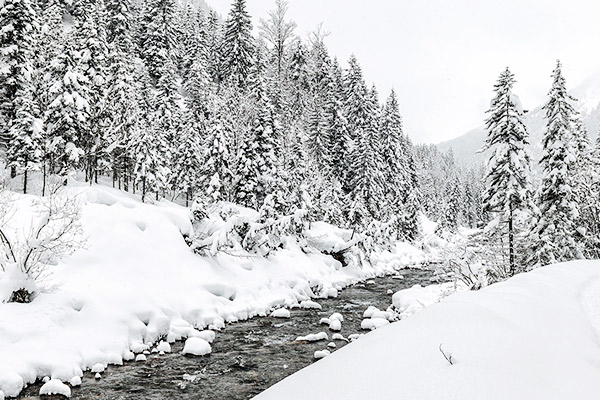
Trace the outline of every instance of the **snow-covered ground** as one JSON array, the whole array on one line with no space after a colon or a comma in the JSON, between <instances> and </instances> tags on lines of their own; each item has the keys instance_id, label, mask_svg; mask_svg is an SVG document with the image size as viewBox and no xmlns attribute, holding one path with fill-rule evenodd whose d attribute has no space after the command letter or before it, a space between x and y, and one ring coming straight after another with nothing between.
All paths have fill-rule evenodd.
<instances>
[{"instance_id":1,"label":"snow-covered ground","mask_svg":"<svg viewBox=\"0 0 600 400\"><path fill-rule=\"evenodd\" d=\"M542 268L475 292L457 293L407 319L380 328L327 357L289 377L256 397L257 400L282 399L395 399L428 400L451 399L470 400L493 399L562 400L566 399L595 400L600 397L600 261L577 261ZM401 296L410 305L411 293L405 292L406 296L397 295L393 303L401 304Z\"/></svg>"},{"instance_id":2,"label":"snow-covered ground","mask_svg":"<svg viewBox=\"0 0 600 400\"><path fill-rule=\"evenodd\" d=\"M189 209L164 201L155 204L142 204L139 197L104 186L76 185L67 189L68 196L77 196L82 205L82 227L86 240L85 247L51 268L52 273L43 284L46 289L29 304L0 303L0 395L15 396L29 383L46 376L53 379L46 389L53 392L66 391L60 382L78 381L84 370L131 360L161 339L172 340L195 336L207 351L205 328L219 329L227 321L235 321L268 314L277 306L292 307L313 297L331 295L351 283L425 261L424 252L403 243L392 252L378 255L374 266L346 267L322 254L307 254L294 247L274 253L267 259L259 257L239 257L221 254L215 257L201 257L193 253L184 241L183 234L190 234ZM30 210L34 196L14 195L14 204L21 214ZM10 276L0 271L0 295L5 298L11 293ZM316 223L314 235L335 235L335 229Z\"/></svg>"}]
</instances>

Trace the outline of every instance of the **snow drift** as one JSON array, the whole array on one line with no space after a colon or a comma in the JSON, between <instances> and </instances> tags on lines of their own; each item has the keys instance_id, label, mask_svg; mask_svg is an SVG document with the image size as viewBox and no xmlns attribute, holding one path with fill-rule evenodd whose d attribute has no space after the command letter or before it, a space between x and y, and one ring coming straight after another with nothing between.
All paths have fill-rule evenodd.
<instances>
[{"instance_id":1,"label":"snow drift","mask_svg":"<svg viewBox=\"0 0 600 400\"><path fill-rule=\"evenodd\" d=\"M475 292L457 293L407 319L381 328L291 376L256 397L257 400L282 399L404 399L418 400L461 399L526 399L530 400L597 399L600 392L600 261L579 261L545 267ZM445 358L452 356L452 366Z\"/></svg>"},{"instance_id":2,"label":"snow drift","mask_svg":"<svg viewBox=\"0 0 600 400\"><path fill-rule=\"evenodd\" d=\"M172 341L192 337L208 340L204 328L218 330L227 322L268 315L276 306L292 307L310 298L335 294L345 286L366 278L392 272L396 267L423 262L423 252L404 244L393 252L377 256L379 262L361 268L354 266L344 267L332 258L319 253L306 254L294 246L275 252L269 257L243 257L221 254L211 257L198 257L187 245L183 235L191 235L189 209L164 201L152 205L140 203L139 197L103 186L90 187L81 184L67 189L66 196L78 196L82 204L81 222L86 241L85 247L51 268L52 274L43 284L46 289L29 304L0 303L0 392L7 396L15 396L29 383L46 376L53 379L53 389L94 367L120 364L149 349L160 340ZM34 197L15 194L16 207L23 212ZM313 235L335 235L336 229L317 223L318 230ZM0 289L8 287L7 281L10 277L0 271Z\"/></svg>"}]
</instances>

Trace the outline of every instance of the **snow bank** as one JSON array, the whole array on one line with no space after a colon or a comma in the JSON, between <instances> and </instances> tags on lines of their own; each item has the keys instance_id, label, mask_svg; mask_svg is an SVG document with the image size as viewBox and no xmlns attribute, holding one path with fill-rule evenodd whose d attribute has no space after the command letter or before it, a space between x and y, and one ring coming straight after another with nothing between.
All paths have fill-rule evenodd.
<instances>
[{"instance_id":1,"label":"snow bank","mask_svg":"<svg viewBox=\"0 0 600 400\"><path fill-rule=\"evenodd\" d=\"M449 282L445 283L431 285L424 287L417 285L407 289L401 290L393 294L392 299L392 304L401 319L408 317L420 311L424 308L438 302L443 298L458 291L467 289L465 285L460 282Z\"/></svg>"},{"instance_id":2,"label":"snow bank","mask_svg":"<svg viewBox=\"0 0 600 400\"><path fill-rule=\"evenodd\" d=\"M162 337L171 342L193 336L213 340L200 330L209 327L217 331L227 322L268 315L274 308L299 306L303 301L305 307L319 307L310 298L333 296L344 287L364 279L391 273L396 269L425 259L422 251L406 245L401 252L380 254L387 262L362 267L354 266L342 267L340 263L320 253L306 254L296 247L274 252L268 259L221 254L214 257L200 257L190 250L183 237L193 232L188 209L166 201L144 204L134 195L100 185L75 184L66 188L66 195L76 197L82 204L82 226L86 240L86 246L52 268L52 274L43 283L47 290L29 304L0 303L0 389L7 396L16 396L25 385L45 376L67 382L97 365L108 366L134 360L135 355L150 350ZM308 234L313 240L339 245L346 232L319 222ZM13 195L20 217L32 212L33 196ZM0 271L0 289L8 287L10 277Z\"/></svg>"},{"instance_id":3,"label":"snow bank","mask_svg":"<svg viewBox=\"0 0 600 400\"><path fill-rule=\"evenodd\" d=\"M344 347L325 359L298 372L257 396L256 400L283 399L389 399L436 400L440 399L485 400L523 399L534 400L597 400L600 389L600 261L579 261L542 268L475 292L457 293L407 319L383 327ZM449 365L439 347L453 358L454 365Z\"/></svg>"}]
</instances>

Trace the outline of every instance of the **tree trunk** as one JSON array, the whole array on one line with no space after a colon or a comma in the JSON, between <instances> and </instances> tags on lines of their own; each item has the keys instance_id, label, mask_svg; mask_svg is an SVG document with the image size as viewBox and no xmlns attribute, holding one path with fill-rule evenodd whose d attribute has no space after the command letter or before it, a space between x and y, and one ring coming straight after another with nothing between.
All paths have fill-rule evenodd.
<instances>
[{"instance_id":1,"label":"tree trunk","mask_svg":"<svg viewBox=\"0 0 600 400\"><path fill-rule=\"evenodd\" d=\"M142 196L141 198L143 203L145 201L146 187L146 177L143 177L142 180Z\"/></svg>"},{"instance_id":2,"label":"tree trunk","mask_svg":"<svg viewBox=\"0 0 600 400\"><path fill-rule=\"evenodd\" d=\"M513 212L512 205L510 205L510 209L508 225L509 252L509 263L510 267L509 272L511 276L515 275L516 271L515 259L514 254L514 242L513 219Z\"/></svg>"},{"instance_id":3,"label":"tree trunk","mask_svg":"<svg viewBox=\"0 0 600 400\"><path fill-rule=\"evenodd\" d=\"M47 176L46 167L46 162L44 159L43 164L43 179L42 192L42 196L45 196L46 180L46 174Z\"/></svg>"}]
</instances>

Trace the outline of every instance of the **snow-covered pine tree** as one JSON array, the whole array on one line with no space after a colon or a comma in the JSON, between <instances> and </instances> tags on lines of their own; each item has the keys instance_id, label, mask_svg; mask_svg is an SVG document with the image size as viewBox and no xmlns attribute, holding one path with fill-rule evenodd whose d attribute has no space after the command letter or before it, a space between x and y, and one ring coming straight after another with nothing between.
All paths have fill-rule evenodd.
<instances>
[{"instance_id":1,"label":"snow-covered pine tree","mask_svg":"<svg viewBox=\"0 0 600 400\"><path fill-rule=\"evenodd\" d=\"M109 111L106 106L106 99L108 67L107 60L109 54L105 28L106 22L104 0L97 0L93 2L83 1L77 4L76 11L77 22L75 26L74 33L81 58L81 68L88 81L89 113L89 119L86 125L88 129L81 133L82 139L82 147L85 153L85 159L84 163L86 174L86 180L97 183L98 172L100 164L107 164L105 151L108 139L105 135L108 127Z\"/></svg>"},{"instance_id":2,"label":"snow-covered pine tree","mask_svg":"<svg viewBox=\"0 0 600 400\"><path fill-rule=\"evenodd\" d=\"M523 121L523 114L516 97L512 92L515 81L514 76L507 67L500 75L497 82L494 86L495 96L488 111L489 116L486 120L486 127L488 134L484 148L493 150L489 160L485 179L484 208L495 215L500 227L507 226L509 260L508 273L513 276L517 271L517 262L515 252L515 236L522 228L520 215L530 210L530 161L526 146L528 145L528 133Z\"/></svg>"},{"instance_id":3,"label":"snow-covered pine tree","mask_svg":"<svg viewBox=\"0 0 600 400\"><path fill-rule=\"evenodd\" d=\"M344 91L342 73L341 67L335 59L331 65L329 72L329 85L325 108L326 132L328 156L328 174L340 183L341 187L349 187L350 183L347 181L351 142L346 119L344 112Z\"/></svg>"},{"instance_id":4,"label":"snow-covered pine tree","mask_svg":"<svg viewBox=\"0 0 600 400\"><path fill-rule=\"evenodd\" d=\"M174 181L177 191L184 194L186 207L189 205L189 201L193 199L196 191L197 193L199 182L199 173L201 168L202 156L201 140L205 137L205 123L196 119L191 115L186 119L189 121L182 132L182 136L179 140L179 146L177 150L177 157L174 158L175 163L174 174Z\"/></svg>"},{"instance_id":5,"label":"snow-covered pine tree","mask_svg":"<svg viewBox=\"0 0 600 400\"><path fill-rule=\"evenodd\" d=\"M222 81L224 78L221 47L222 49L223 33L221 20L214 10L209 10L206 20L206 43L207 71L212 83L216 84Z\"/></svg>"},{"instance_id":6,"label":"snow-covered pine tree","mask_svg":"<svg viewBox=\"0 0 600 400\"><path fill-rule=\"evenodd\" d=\"M561 63L558 61L552 75L553 81L548 100L544 107L546 114L547 122L542 144L543 148L543 155L540 163L543 169L543 178L536 197L537 208L536 220L532 230L533 241L532 245L531 264L536 267L582 257L582 250L581 245L576 238L578 233L576 224L579 214L574 188L574 172L576 156L575 140L573 131L576 117L576 112L571 104L576 100L567 93L565 79L562 74Z\"/></svg>"},{"instance_id":7,"label":"snow-covered pine tree","mask_svg":"<svg viewBox=\"0 0 600 400\"><path fill-rule=\"evenodd\" d=\"M82 135L88 132L89 112L89 81L82 68L81 53L75 49L75 41L71 33L66 33L62 41L61 50L52 61L48 77L50 85L49 92L51 101L46 110L44 122L48 139L47 149L49 160L50 173L56 173L66 178L70 174L74 172L84 153L82 148L84 139Z\"/></svg>"},{"instance_id":8,"label":"snow-covered pine tree","mask_svg":"<svg viewBox=\"0 0 600 400\"><path fill-rule=\"evenodd\" d=\"M257 209L263 204L265 196L271 193L276 164L275 122L273 116L273 109L266 96L263 79L254 66L253 80L251 97L255 105L255 114L249 131L244 139L237 168L238 178L236 185L236 201L245 206Z\"/></svg>"},{"instance_id":9,"label":"snow-covered pine tree","mask_svg":"<svg viewBox=\"0 0 600 400\"><path fill-rule=\"evenodd\" d=\"M416 234L416 222L409 222L416 214L412 208L413 204L408 203L411 192L416 190L416 173L411 150L403 134L402 120L400 114L398 100L393 89L382 110L381 121L379 132L379 145L380 157L384 164L382 169L383 181L385 185L385 206L388 212L387 219L394 217L396 221L394 225L397 238L414 238Z\"/></svg>"},{"instance_id":10,"label":"snow-covered pine tree","mask_svg":"<svg viewBox=\"0 0 600 400\"><path fill-rule=\"evenodd\" d=\"M210 126L208 134L204 143L204 163L202 169L202 185L209 200L214 202L231 200L231 192L233 180L233 175L230 166L230 150L229 140L232 136L231 131L232 127L227 115L224 111L222 104L216 104L208 124Z\"/></svg>"},{"instance_id":11,"label":"snow-covered pine tree","mask_svg":"<svg viewBox=\"0 0 600 400\"><path fill-rule=\"evenodd\" d=\"M5 0L0 8L0 75L0 144L4 141L7 146L7 163L11 168L11 176L15 177L17 171L24 171L23 190L27 193L27 171L38 169L42 154L42 127L38 120L40 111L34 99L34 83L36 62L34 53L37 44L39 25L38 16L30 0Z\"/></svg>"},{"instance_id":12,"label":"snow-covered pine tree","mask_svg":"<svg viewBox=\"0 0 600 400\"><path fill-rule=\"evenodd\" d=\"M177 4L175 0L150 0L146 5L146 14L144 17L145 23L142 40L142 53L150 75L153 82L157 82L165 73L173 75L175 66L175 60L177 53L177 40L178 36L177 25Z\"/></svg>"},{"instance_id":13,"label":"snow-covered pine tree","mask_svg":"<svg viewBox=\"0 0 600 400\"><path fill-rule=\"evenodd\" d=\"M139 106L136 96L135 81L136 77L135 64L133 60L135 55L131 33L133 29L133 18L130 0L108 0L106 4L107 12L107 36L109 49L106 106L110 121L104 136L108 146L106 150L110 158L113 175L113 185L117 182L120 189L122 182L124 190L128 191L131 178L134 158L132 154L134 137L140 117Z\"/></svg>"},{"instance_id":14,"label":"snow-covered pine tree","mask_svg":"<svg viewBox=\"0 0 600 400\"><path fill-rule=\"evenodd\" d=\"M229 13L226 23L224 36L221 49L223 62L222 67L224 76L223 79L233 85L243 89L247 87L249 77L254 60L255 48L254 39L252 35L252 25L250 16L246 9L246 0L235 0Z\"/></svg>"}]
</instances>

